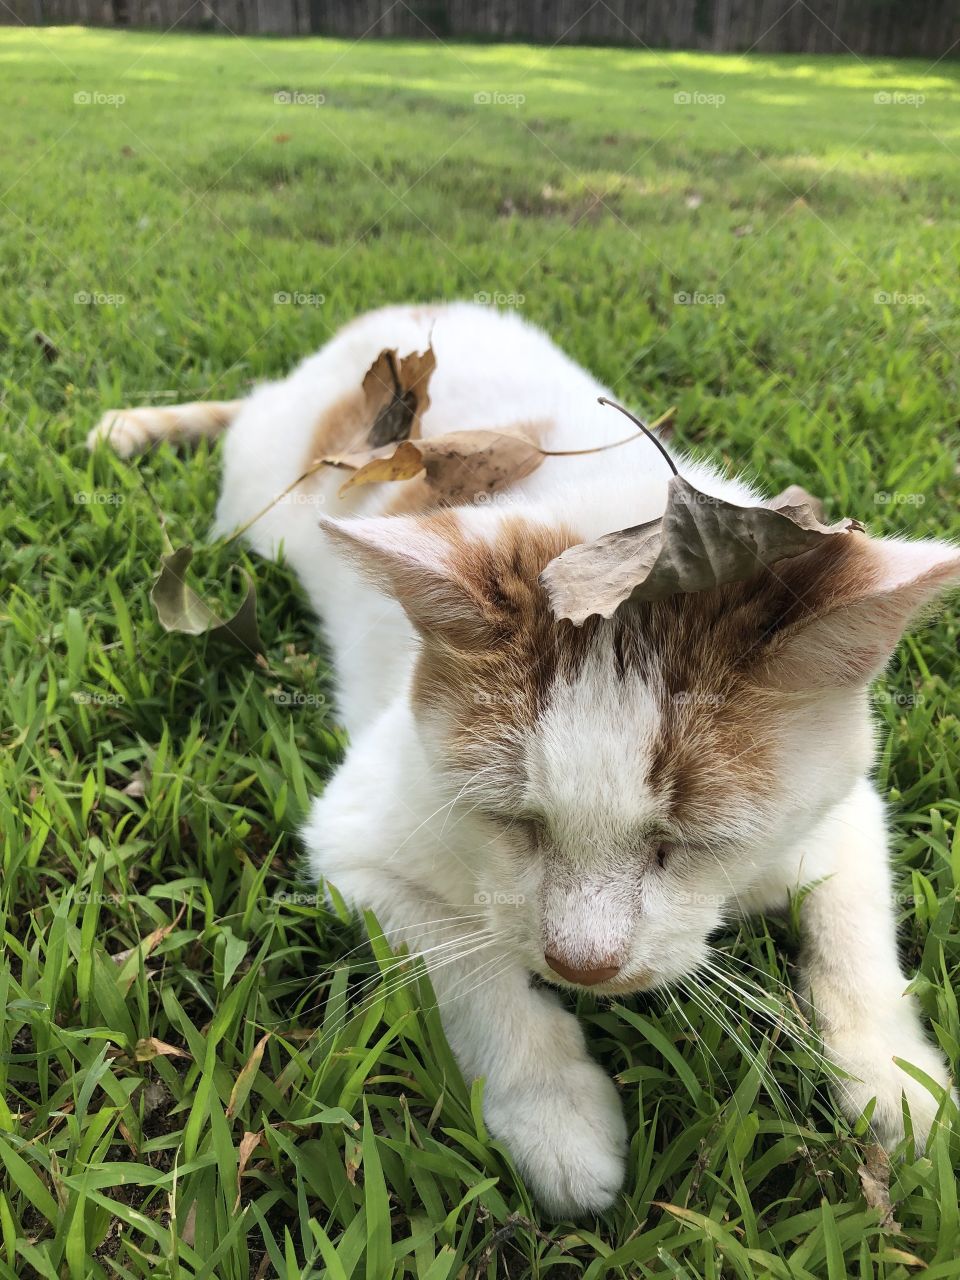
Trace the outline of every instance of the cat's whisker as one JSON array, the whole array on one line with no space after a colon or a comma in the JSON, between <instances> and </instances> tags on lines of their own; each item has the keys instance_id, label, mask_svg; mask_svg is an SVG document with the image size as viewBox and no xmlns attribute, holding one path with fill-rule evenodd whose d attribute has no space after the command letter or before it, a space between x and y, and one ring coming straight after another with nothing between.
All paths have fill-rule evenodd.
<instances>
[{"instance_id":1,"label":"cat's whisker","mask_svg":"<svg viewBox=\"0 0 960 1280\"><path fill-rule=\"evenodd\" d=\"M705 999L703 994L694 987L687 985L681 988L705 1014L713 1018L730 1037L741 1051L745 1060L755 1067L762 1083L765 1085L780 1118L796 1124L798 1121L782 1088L776 1079L771 1067L763 1058L761 1052L743 1039L736 1030L731 1019L723 1019L723 1013L733 1013L720 997L712 1004Z\"/></svg>"},{"instance_id":2,"label":"cat's whisker","mask_svg":"<svg viewBox=\"0 0 960 1280\"><path fill-rule=\"evenodd\" d=\"M342 995L343 1008L337 1012L335 1026L318 1028L322 1033L314 1046L315 1050L323 1047L332 1036L336 1036L354 1019L363 1017L382 1000L387 1000L399 994L407 987L418 983L424 975L423 971L416 963L420 956L413 954L404 958L402 962L412 966L411 971L400 975L390 974L386 979L382 988L365 991L359 1003L355 1002L357 993L346 991ZM465 961L495 943L496 939L491 937L472 946L463 951L434 960L427 970L427 976L453 964ZM300 1012L300 1017L322 1006L318 1004ZM363 985L368 988L372 979Z\"/></svg>"},{"instance_id":3,"label":"cat's whisker","mask_svg":"<svg viewBox=\"0 0 960 1280\"><path fill-rule=\"evenodd\" d=\"M703 998L694 1000L705 1013L714 1018L741 1049L747 1060L755 1065L780 1119L789 1121L798 1129L802 1128L803 1117L795 1113L785 1092L777 1080L770 1064L762 1060L759 1051L749 1052L730 1021L721 1019L717 1010L733 1015L733 1011L725 1002L719 992L713 992L716 1004L712 1005ZM820 1186L820 1179L815 1166L813 1155L805 1138L800 1135L800 1145ZM802 1078L815 1087L798 1064L794 1064ZM772 1046L768 1037L766 1042Z\"/></svg>"}]
</instances>

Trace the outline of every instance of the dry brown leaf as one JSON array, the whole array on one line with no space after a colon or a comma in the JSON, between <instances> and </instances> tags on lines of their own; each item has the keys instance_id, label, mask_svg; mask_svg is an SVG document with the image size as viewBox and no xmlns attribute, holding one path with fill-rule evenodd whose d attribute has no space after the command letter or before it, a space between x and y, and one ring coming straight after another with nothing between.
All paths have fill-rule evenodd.
<instances>
[{"instance_id":1,"label":"dry brown leaf","mask_svg":"<svg viewBox=\"0 0 960 1280\"><path fill-rule=\"evenodd\" d=\"M348 1135L345 1141L345 1170L347 1178L351 1185L355 1185L357 1173L362 1163L362 1144Z\"/></svg>"},{"instance_id":2,"label":"dry brown leaf","mask_svg":"<svg viewBox=\"0 0 960 1280\"><path fill-rule=\"evenodd\" d=\"M340 497L353 486L382 482L390 482L414 478L424 470L424 459L420 447L406 440L396 445L389 445L379 449L325 460L331 465L355 468L354 473L339 489Z\"/></svg>"},{"instance_id":3,"label":"dry brown leaf","mask_svg":"<svg viewBox=\"0 0 960 1280\"><path fill-rule=\"evenodd\" d=\"M255 1045L247 1061L240 1071L233 1087L225 1114L227 1119L231 1119L237 1110L247 1098L261 1063L265 1047L271 1036L269 1031Z\"/></svg>"},{"instance_id":4,"label":"dry brown leaf","mask_svg":"<svg viewBox=\"0 0 960 1280\"><path fill-rule=\"evenodd\" d=\"M145 796L147 785L150 779L150 773L149 768L145 768L133 772L127 785L122 789L122 793L133 798L141 798Z\"/></svg>"},{"instance_id":5,"label":"dry brown leaf","mask_svg":"<svg viewBox=\"0 0 960 1280\"><path fill-rule=\"evenodd\" d=\"M405 441L392 451L380 450L325 459L331 465L356 468L354 473L339 490L341 495L351 488L364 484L413 478L423 471L431 488L450 503L475 501L479 495L489 494L530 474L548 454L523 436L480 429L468 430L411 441Z\"/></svg>"},{"instance_id":6,"label":"dry brown leaf","mask_svg":"<svg viewBox=\"0 0 960 1280\"><path fill-rule=\"evenodd\" d=\"M421 432L421 420L430 403L429 382L437 363L431 345L424 352L398 357L396 349L383 349L365 375L362 385L367 415L372 424L366 441L370 448L377 448L409 439L419 439Z\"/></svg>"},{"instance_id":7,"label":"dry brown leaf","mask_svg":"<svg viewBox=\"0 0 960 1280\"><path fill-rule=\"evenodd\" d=\"M193 1201L190 1206L182 1227L180 1231L180 1241L192 1248L195 1242L197 1202Z\"/></svg>"},{"instance_id":8,"label":"dry brown leaf","mask_svg":"<svg viewBox=\"0 0 960 1280\"><path fill-rule=\"evenodd\" d=\"M883 1147L877 1143L872 1143L866 1149L864 1161L858 1168L864 1199L868 1207L880 1210L879 1227L897 1235L901 1232L900 1224L896 1222L889 1192L889 1184L891 1168L889 1158Z\"/></svg>"},{"instance_id":9,"label":"dry brown leaf","mask_svg":"<svg viewBox=\"0 0 960 1280\"><path fill-rule=\"evenodd\" d=\"M159 1056L172 1056L187 1057L191 1055L186 1051L162 1041L155 1037L148 1037L139 1039L134 1047L133 1056L137 1062L147 1062Z\"/></svg>"},{"instance_id":10,"label":"dry brown leaf","mask_svg":"<svg viewBox=\"0 0 960 1280\"><path fill-rule=\"evenodd\" d=\"M238 1148L238 1159L237 1178L238 1190L233 1213L239 1212L241 1195L240 1188L242 1177L254 1152L263 1140L262 1132L255 1132L245 1131Z\"/></svg>"},{"instance_id":11,"label":"dry brown leaf","mask_svg":"<svg viewBox=\"0 0 960 1280\"><path fill-rule=\"evenodd\" d=\"M570 548L548 564L540 577L556 616L580 625L593 614L608 618L627 600L652 601L671 595L709 589L725 583L748 580L766 566L813 549L829 539L863 527L849 519L830 526L821 523L808 501L796 503L797 491L786 491L787 506L740 507L701 492L677 474L669 481L666 508L661 518Z\"/></svg>"},{"instance_id":12,"label":"dry brown leaf","mask_svg":"<svg viewBox=\"0 0 960 1280\"><path fill-rule=\"evenodd\" d=\"M138 952L142 953L142 957L145 961L153 951L173 930L179 923L185 913L186 907L182 906L173 921L153 931L137 945L112 955L111 959L117 964L121 966L132 956ZM123 987L124 993L128 991L136 976L136 969L127 978Z\"/></svg>"}]
</instances>

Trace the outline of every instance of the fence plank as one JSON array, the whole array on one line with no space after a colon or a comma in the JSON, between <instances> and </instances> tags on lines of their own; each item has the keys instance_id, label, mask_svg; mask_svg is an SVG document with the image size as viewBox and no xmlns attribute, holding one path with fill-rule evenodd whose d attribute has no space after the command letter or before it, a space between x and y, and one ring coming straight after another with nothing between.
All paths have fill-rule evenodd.
<instances>
[{"instance_id":1,"label":"fence plank","mask_svg":"<svg viewBox=\"0 0 960 1280\"><path fill-rule=\"evenodd\" d=\"M407 0L401 5L392 0L7 0L0 8L0 25L72 23L161 28L203 28L240 33L288 35L315 33L350 38L478 38L570 44L591 43L657 48L694 48L742 52L753 48L761 52L838 53L887 56L960 57L960 7L951 0L911 0L911 4L877 0L818 0L815 6L788 0L608 0L592 6L588 0Z\"/></svg>"}]
</instances>

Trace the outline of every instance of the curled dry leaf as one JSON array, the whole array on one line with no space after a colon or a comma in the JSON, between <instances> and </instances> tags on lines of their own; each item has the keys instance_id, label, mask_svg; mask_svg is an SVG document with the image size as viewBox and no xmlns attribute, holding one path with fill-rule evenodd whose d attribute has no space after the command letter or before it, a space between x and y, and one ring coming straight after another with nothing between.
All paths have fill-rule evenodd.
<instances>
[{"instance_id":1,"label":"curled dry leaf","mask_svg":"<svg viewBox=\"0 0 960 1280\"><path fill-rule=\"evenodd\" d=\"M891 1202L889 1188L891 1168L889 1158L883 1147L877 1143L872 1143L866 1148L864 1162L857 1167L865 1202L869 1207L880 1211L879 1225L882 1229L898 1235L902 1229L894 1217L894 1207Z\"/></svg>"},{"instance_id":2,"label":"curled dry leaf","mask_svg":"<svg viewBox=\"0 0 960 1280\"><path fill-rule=\"evenodd\" d=\"M412 441L405 441L395 448L326 459L329 464L356 469L340 489L341 495L355 486L378 482L411 479L424 471L429 485L446 501L453 503L474 501L479 494L491 493L530 474L548 454L523 436L478 428Z\"/></svg>"},{"instance_id":3,"label":"curled dry leaf","mask_svg":"<svg viewBox=\"0 0 960 1280\"><path fill-rule=\"evenodd\" d=\"M234 1208L234 1214L239 1211L241 1199L240 1183L254 1152L261 1143L265 1145L262 1131L245 1131L238 1148L238 1156L237 1179L238 1188Z\"/></svg>"},{"instance_id":4,"label":"curled dry leaf","mask_svg":"<svg viewBox=\"0 0 960 1280\"><path fill-rule=\"evenodd\" d=\"M193 556L193 547L183 546L161 557L161 571L150 593L160 624L166 631L195 635L208 634L213 637L226 639L251 654L262 654L264 650L257 625L255 584L245 570L240 569L246 586L246 593L238 610L226 620L217 615L184 579Z\"/></svg>"},{"instance_id":5,"label":"curled dry leaf","mask_svg":"<svg viewBox=\"0 0 960 1280\"><path fill-rule=\"evenodd\" d=\"M429 382L437 363L431 345L425 352L398 357L396 349L386 349L380 352L364 377L362 387L367 415L372 424L367 439L367 445L373 449L409 439L419 439L421 432L421 420L430 403Z\"/></svg>"},{"instance_id":6,"label":"curled dry leaf","mask_svg":"<svg viewBox=\"0 0 960 1280\"><path fill-rule=\"evenodd\" d=\"M816 548L825 541L863 527L853 520L845 520L830 526L822 524L803 490L789 489L770 506L741 507L703 493L679 475L672 476L668 486L666 508L661 518L568 549L548 564L540 578L556 615L579 625L595 613L608 619L627 600L652 601L677 593L694 592L753 577L765 567Z\"/></svg>"}]
</instances>

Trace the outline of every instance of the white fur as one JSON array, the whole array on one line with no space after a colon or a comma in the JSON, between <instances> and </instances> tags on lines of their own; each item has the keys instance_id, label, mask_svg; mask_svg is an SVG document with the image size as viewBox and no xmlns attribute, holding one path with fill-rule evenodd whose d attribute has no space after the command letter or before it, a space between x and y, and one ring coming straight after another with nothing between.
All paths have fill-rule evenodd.
<instances>
[{"instance_id":1,"label":"white fur","mask_svg":"<svg viewBox=\"0 0 960 1280\"><path fill-rule=\"evenodd\" d=\"M693 972L704 957L709 932L738 911L783 906L790 892L815 883L804 902L805 978L830 1054L854 1079L840 1087L840 1101L852 1119L876 1096L875 1126L888 1144L902 1136L901 1091L921 1140L934 1120L937 1102L891 1061L899 1055L947 1084L943 1057L927 1043L897 960L882 805L866 780L873 746L864 689L836 689L797 708L780 749L781 785L769 804L718 815L698 864L682 857L660 874L652 861L663 806L646 778L656 731L656 698L637 677L615 686L603 666L587 662L576 683L557 690L538 728L522 743L527 781L526 806L549 816L549 855L533 859L517 833L483 815L497 800L493 774L466 779L459 790L444 773L442 734L410 709L409 687L417 640L398 603L368 583L319 531L318 516L376 516L395 495L389 486L371 486L337 499L343 474L324 469L256 522L246 536L268 557L283 549L322 618L335 656L341 714L353 740L345 761L312 810L303 833L316 875L330 880L356 907L373 908L391 937L426 953L450 1042L467 1077L484 1076L486 1123L504 1140L539 1200L557 1215L601 1209L612 1203L624 1176L626 1137L615 1088L588 1055L579 1026L553 995L530 986L530 972L552 979L543 951L553 947L587 968L615 955L623 976L647 986ZM438 359L423 435L474 427L510 429L524 420L551 424L542 444L549 449L581 449L630 435L627 419L595 402L606 390L540 333L511 314L458 304L439 308L388 308L353 322L286 379L254 392L229 431L216 529L224 534L247 522L301 474L320 411L356 387L380 349L423 350L431 339ZM617 451L549 460L506 494L461 512L462 527L474 536L489 537L507 513L567 522L585 539L653 518L662 511L669 471L656 449L639 437ZM685 460L682 471L699 488L742 504L760 500L751 486ZM919 548L899 558L907 578L923 573L937 558ZM407 547L412 527L399 517L380 537ZM438 551L419 548L424 564Z\"/></svg>"}]
</instances>

